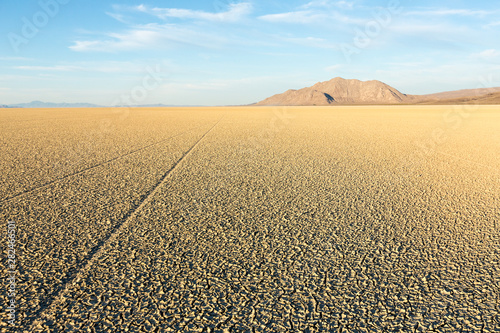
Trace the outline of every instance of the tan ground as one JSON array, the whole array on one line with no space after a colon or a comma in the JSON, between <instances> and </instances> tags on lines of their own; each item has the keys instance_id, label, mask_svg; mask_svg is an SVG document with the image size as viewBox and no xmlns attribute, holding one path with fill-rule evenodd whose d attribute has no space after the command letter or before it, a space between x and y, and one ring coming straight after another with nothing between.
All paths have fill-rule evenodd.
<instances>
[{"instance_id":1,"label":"tan ground","mask_svg":"<svg viewBox=\"0 0 500 333\"><path fill-rule=\"evenodd\" d=\"M2 312L2 332L73 331L85 332L126 331L284 332L288 331L399 332L418 331L461 332L500 331L500 106L367 106L361 107L298 107L146 109L0 110L1 174L0 218L4 226L2 244L6 244L6 221L17 222L17 328L6 326L6 312ZM1 265L5 272L6 259L4 250ZM1 304L8 304L5 290Z\"/></svg>"}]
</instances>

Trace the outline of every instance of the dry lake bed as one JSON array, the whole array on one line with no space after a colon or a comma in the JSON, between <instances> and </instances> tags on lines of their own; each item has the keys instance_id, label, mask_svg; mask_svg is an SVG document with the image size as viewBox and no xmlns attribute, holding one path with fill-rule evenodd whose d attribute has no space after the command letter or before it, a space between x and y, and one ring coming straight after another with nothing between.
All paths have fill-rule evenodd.
<instances>
[{"instance_id":1,"label":"dry lake bed","mask_svg":"<svg viewBox=\"0 0 500 333\"><path fill-rule=\"evenodd\" d=\"M470 106L395 106L78 109L0 109L0 220L2 224L2 261L3 280L1 332L255 332L500 332L500 106Z\"/></svg>"}]
</instances>

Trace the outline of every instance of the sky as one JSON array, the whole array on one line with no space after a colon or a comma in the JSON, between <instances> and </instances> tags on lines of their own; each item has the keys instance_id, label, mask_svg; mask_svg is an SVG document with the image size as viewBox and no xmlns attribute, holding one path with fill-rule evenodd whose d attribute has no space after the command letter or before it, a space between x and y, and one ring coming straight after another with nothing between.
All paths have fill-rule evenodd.
<instances>
[{"instance_id":1,"label":"sky","mask_svg":"<svg viewBox=\"0 0 500 333\"><path fill-rule=\"evenodd\" d=\"M365 80L380 80L407 94L423 94L461 89L500 86L500 9L495 1L361 0L305 0L244 0L240 1L218 0L163 1L157 0L33 0L14 1L0 0L0 104L14 104L39 100L49 102L85 102L108 106L117 105L163 104L170 105L239 105L253 103L289 89L298 89L337 77Z\"/></svg>"}]
</instances>

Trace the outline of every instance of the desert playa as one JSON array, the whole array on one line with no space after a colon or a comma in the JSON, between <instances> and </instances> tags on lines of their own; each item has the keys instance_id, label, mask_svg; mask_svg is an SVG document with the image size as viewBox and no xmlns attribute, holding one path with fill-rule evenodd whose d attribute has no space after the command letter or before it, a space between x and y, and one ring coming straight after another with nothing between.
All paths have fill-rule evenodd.
<instances>
[{"instance_id":1,"label":"desert playa","mask_svg":"<svg viewBox=\"0 0 500 333\"><path fill-rule=\"evenodd\" d=\"M499 292L500 284L500 115L498 106L389 106L168 108L94 109L0 109L1 166L1 220L16 222L17 286L17 327L7 327L8 313L2 313L2 332L111 332L432 332L491 332L500 330ZM3 305L8 302L7 293L1 293Z\"/></svg>"},{"instance_id":2,"label":"desert playa","mask_svg":"<svg viewBox=\"0 0 500 333\"><path fill-rule=\"evenodd\" d=\"M125 332L276 333L500 333L500 9L495 1L311 0L172 0L54 0L0 1L0 238L1 250L0 333L120 333Z\"/></svg>"}]
</instances>

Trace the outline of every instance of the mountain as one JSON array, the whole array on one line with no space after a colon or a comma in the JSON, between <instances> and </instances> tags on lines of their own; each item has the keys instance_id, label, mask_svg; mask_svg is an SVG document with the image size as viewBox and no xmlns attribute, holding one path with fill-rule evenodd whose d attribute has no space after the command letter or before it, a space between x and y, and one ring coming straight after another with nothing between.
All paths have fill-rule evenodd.
<instances>
[{"instance_id":1,"label":"mountain","mask_svg":"<svg viewBox=\"0 0 500 333\"><path fill-rule=\"evenodd\" d=\"M281 94L277 94L253 105L304 106L319 105L317 106L334 105L384 104L498 104L500 103L500 88L492 88L470 89L446 92L424 95L408 95L402 93L396 89L382 82L374 80L370 81L363 81L352 79L345 79L338 77L328 81L320 82L310 87L304 88L297 90L289 90Z\"/></svg>"},{"instance_id":2,"label":"mountain","mask_svg":"<svg viewBox=\"0 0 500 333\"><path fill-rule=\"evenodd\" d=\"M101 108L105 106L103 106L87 103L53 103L38 101L34 101L29 103L23 103L12 105L0 105L0 108ZM196 105L176 105L154 104L149 104L145 105L116 105L112 107L174 107L191 107Z\"/></svg>"},{"instance_id":3,"label":"mountain","mask_svg":"<svg viewBox=\"0 0 500 333\"><path fill-rule=\"evenodd\" d=\"M370 81L351 80L338 77L329 81L317 83L311 87L304 88L299 90L289 90L284 93L272 96L260 102L255 105L336 105L351 104L396 104L412 102L415 97L405 95L394 88L382 82L374 80Z\"/></svg>"},{"instance_id":4,"label":"mountain","mask_svg":"<svg viewBox=\"0 0 500 333\"><path fill-rule=\"evenodd\" d=\"M497 91L499 92L488 93L484 95L476 95L483 92L476 92L466 97L434 99L424 100L417 104L445 105L465 105L469 104L488 105L496 105L500 104L500 88L492 88L488 91ZM433 94L434 96L439 94Z\"/></svg>"},{"instance_id":5,"label":"mountain","mask_svg":"<svg viewBox=\"0 0 500 333\"><path fill-rule=\"evenodd\" d=\"M424 95L412 95L404 94L392 87L382 82L376 80L364 81L353 79L345 79L338 77L328 81L316 83L312 86L296 90L289 90L281 94L277 94L257 103L249 104L260 106L266 105L287 106L309 106L316 105L320 106L337 105L407 104L500 104L500 87L458 90ZM13 105L0 105L0 108L95 108L104 106L87 103L50 103L38 101ZM149 104L151 105L135 105L129 107L182 107L179 105ZM128 107L126 105L115 107Z\"/></svg>"},{"instance_id":6,"label":"mountain","mask_svg":"<svg viewBox=\"0 0 500 333\"><path fill-rule=\"evenodd\" d=\"M460 90L437 93L433 94L423 95L417 96L426 102L432 102L434 101L442 103L442 102L449 101L457 100L458 101L462 100L475 99L481 99L483 97L497 93L500 93L500 87L495 88L490 88L468 89Z\"/></svg>"},{"instance_id":7,"label":"mountain","mask_svg":"<svg viewBox=\"0 0 500 333\"><path fill-rule=\"evenodd\" d=\"M14 105L10 105L9 107L31 108L86 108L101 107L101 106L93 104L87 103L50 103L38 101L32 101L34 102L26 103L22 103Z\"/></svg>"}]
</instances>

